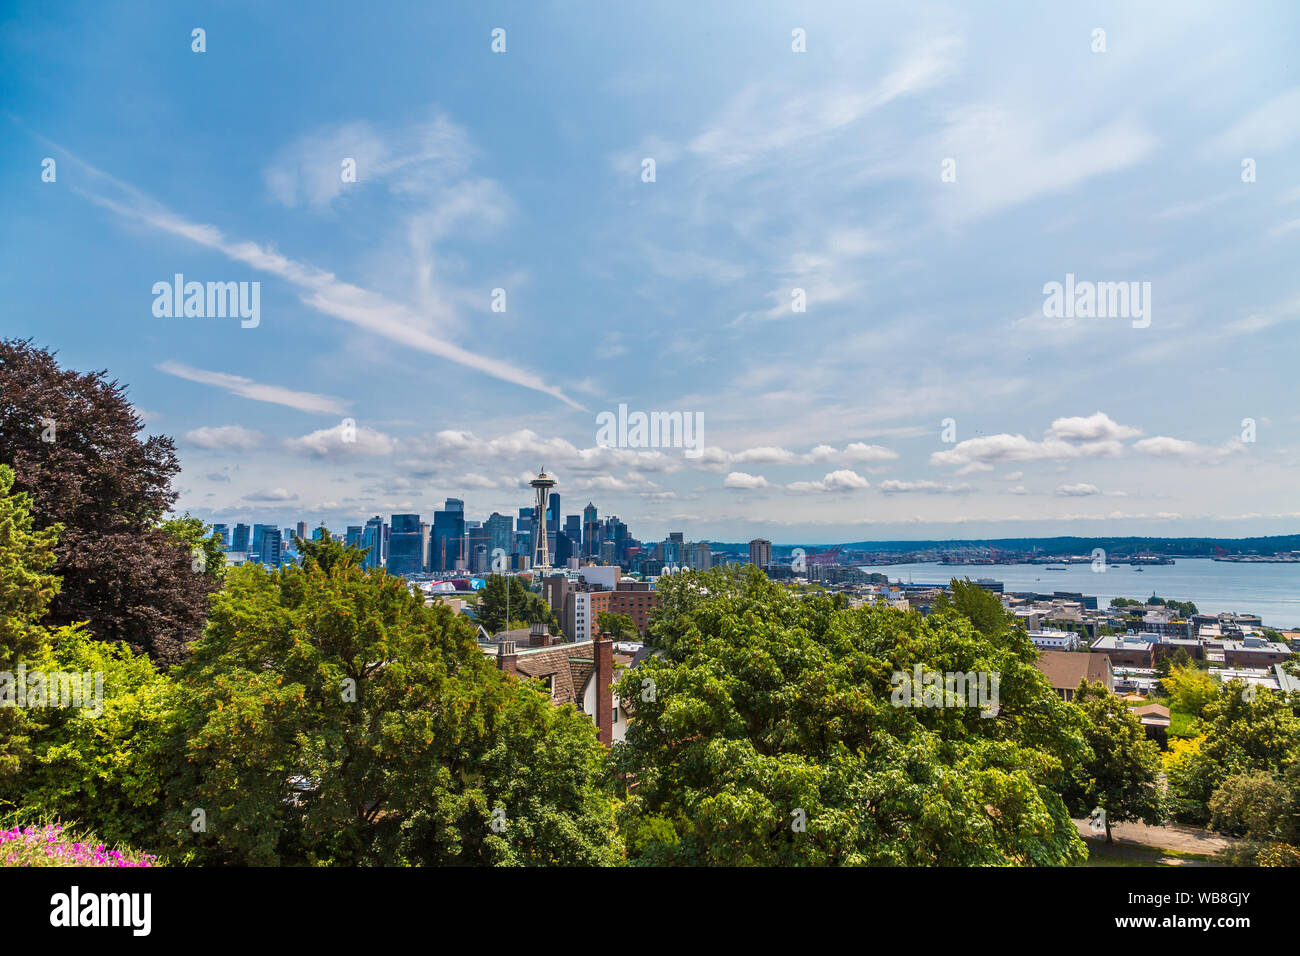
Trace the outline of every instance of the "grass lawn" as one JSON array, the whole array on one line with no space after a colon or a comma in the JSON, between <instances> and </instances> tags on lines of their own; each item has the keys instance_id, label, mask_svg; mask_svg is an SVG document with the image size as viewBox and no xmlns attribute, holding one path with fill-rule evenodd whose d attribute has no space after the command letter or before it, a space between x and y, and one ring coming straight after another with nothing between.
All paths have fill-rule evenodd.
<instances>
[{"instance_id":1,"label":"grass lawn","mask_svg":"<svg viewBox=\"0 0 1300 956\"><path fill-rule=\"evenodd\" d=\"M1164 866L1192 866L1196 867L1221 866L1211 856L1130 844L1108 844L1101 840L1086 840L1090 858L1082 865L1090 867L1141 867Z\"/></svg>"}]
</instances>

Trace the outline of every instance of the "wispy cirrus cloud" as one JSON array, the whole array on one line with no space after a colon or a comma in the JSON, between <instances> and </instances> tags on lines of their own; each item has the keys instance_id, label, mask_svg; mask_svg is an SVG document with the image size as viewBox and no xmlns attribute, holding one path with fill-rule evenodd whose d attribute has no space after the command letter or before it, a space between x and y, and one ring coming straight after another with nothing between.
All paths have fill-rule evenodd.
<instances>
[{"instance_id":1,"label":"wispy cirrus cloud","mask_svg":"<svg viewBox=\"0 0 1300 956\"><path fill-rule=\"evenodd\" d=\"M1153 457L1211 464L1220 463L1229 457L1244 451L1246 445L1238 439L1234 438L1217 447L1204 445L1194 442L1166 436L1155 436L1136 442L1133 447L1137 451Z\"/></svg>"},{"instance_id":2,"label":"wispy cirrus cloud","mask_svg":"<svg viewBox=\"0 0 1300 956\"><path fill-rule=\"evenodd\" d=\"M774 98L772 91L752 85L729 104L721 116L689 142L687 151L719 168L745 166L794 148L807 149L855 125L875 111L897 99L926 91L952 74L961 53L962 40L951 34L928 38L905 51L891 71L867 88L850 84L829 87L788 97Z\"/></svg>"},{"instance_id":3,"label":"wispy cirrus cloud","mask_svg":"<svg viewBox=\"0 0 1300 956\"><path fill-rule=\"evenodd\" d=\"M86 171L91 178L119 193L118 199L73 186L74 191L124 218L219 252L231 260L281 278L298 289L300 300L309 307L389 340L447 360L498 379L552 396L573 408L587 409L538 375L503 360L470 351L441 337L424 314L371 290L339 279L334 273L288 257L263 244L253 241L228 238L218 227L185 219L138 189L90 165L59 145L50 143L69 160Z\"/></svg>"},{"instance_id":4,"label":"wispy cirrus cloud","mask_svg":"<svg viewBox=\"0 0 1300 956\"><path fill-rule=\"evenodd\" d=\"M169 360L156 365L157 369L167 374L190 381L220 388L232 394L252 400L276 404L306 412L343 415L346 411L348 404L341 399L315 393L297 391L276 385L258 383L250 379L229 373L200 369L178 362Z\"/></svg>"}]
</instances>

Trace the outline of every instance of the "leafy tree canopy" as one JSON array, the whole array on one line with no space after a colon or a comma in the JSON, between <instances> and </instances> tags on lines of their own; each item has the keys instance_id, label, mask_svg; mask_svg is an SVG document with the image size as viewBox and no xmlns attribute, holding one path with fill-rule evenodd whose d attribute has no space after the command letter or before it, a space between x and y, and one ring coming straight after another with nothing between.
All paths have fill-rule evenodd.
<instances>
[{"instance_id":1,"label":"leafy tree canopy","mask_svg":"<svg viewBox=\"0 0 1300 956\"><path fill-rule=\"evenodd\" d=\"M201 861L252 864L609 864L622 859L610 797L602 785L605 754L591 721L573 708L555 708L546 695L498 670L478 647L472 629L443 606L428 607L399 578L360 568L348 555L327 547L305 556L304 566L269 572L258 566L232 568L191 659L178 670L180 728L170 749L166 839L180 851L191 849Z\"/></svg>"},{"instance_id":2,"label":"leafy tree canopy","mask_svg":"<svg viewBox=\"0 0 1300 956\"><path fill-rule=\"evenodd\" d=\"M1150 825L1159 825L1163 819L1158 779L1161 768L1160 752L1156 744L1147 738L1141 723L1123 700L1107 690L1103 684L1082 681L1073 701L1085 717L1085 738L1092 754L1075 767L1064 797L1076 816L1087 816L1098 806L1104 811L1107 841L1112 841L1112 824L1141 820Z\"/></svg>"},{"instance_id":3,"label":"leafy tree canopy","mask_svg":"<svg viewBox=\"0 0 1300 956\"><path fill-rule=\"evenodd\" d=\"M32 738L31 759L26 762L18 786L10 789L10 801L42 817L78 821L108 842L153 843L162 807L164 783L164 748L175 718L173 682L147 656L131 651L124 643L113 645L91 638L83 629L63 628L54 642L51 668L68 674L97 675L102 698L94 707L43 710Z\"/></svg>"},{"instance_id":4,"label":"leafy tree canopy","mask_svg":"<svg viewBox=\"0 0 1300 956\"><path fill-rule=\"evenodd\" d=\"M1024 634L979 600L976 626L953 607L927 617L890 608L837 609L828 597L798 597L752 567L689 572L660 579L661 605L649 639L657 654L625 674L616 689L634 708L625 743L614 748L613 760L627 799L619 815L631 858L645 864L838 864L895 865L1066 864L1080 861L1086 854L1060 793L1070 767L1087 755L1078 710L1058 699L1034 664L1037 652ZM896 706L899 678L919 668L932 674L997 674L999 681L996 717L971 706Z\"/></svg>"},{"instance_id":5,"label":"leafy tree canopy","mask_svg":"<svg viewBox=\"0 0 1300 956\"><path fill-rule=\"evenodd\" d=\"M1219 684L1208 672L1197 668L1192 662L1170 666L1168 676L1161 678L1161 685L1169 696L1174 707L1196 717L1200 717L1207 704L1219 695Z\"/></svg>"},{"instance_id":6,"label":"leafy tree canopy","mask_svg":"<svg viewBox=\"0 0 1300 956\"><path fill-rule=\"evenodd\" d=\"M526 588L518 577L493 574L489 576L483 589L479 592L478 611L478 620L488 632L494 634L507 629L507 610L509 615L509 622L544 623L551 627L553 634L559 623L544 598Z\"/></svg>"},{"instance_id":7,"label":"leafy tree canopy","mask_svg":"<svg viewBox=\"0 0 1300 956\"><path fill-rule=\"evenodd\" d=\"M192 549L159 525L176 497L169 484L180 469L172 439L161 436L139 437L142 422L119 383L107 379L104 372L82 373L60 368L53 354L18 339L0 341L0 459L14 468L14 489L28 494L37 530L61 524L54 572L63 583L50 605L45 623L57 626L86 620L95 636L108 641L122 640L167 664L183 658L186 644L200 632L210 592L218 586L214 575L194 572Z\"/></svg>"},{"instance_id":8,"label":"leafy tree canopy","mask_svg":"<svg viewBox=\"0 0 1300 956\"><path fill-rule=\"evenodd\" d=\"M1240 681L1230 681L1221 686L1217 696L1206 704L1196 725L1197 737L1186 743L1172 748L1165 758L1171 802L1176 818L1182 822L1204 825L1211 819L1210 800L1229 777L1261 772L1279 776L1286 774L1300 759L1300 721L1291 702L1283 694L1265 689L1249 688Z\"/></svg>"},{"instance_id":9,"label":"leafy tree canopy","mask_svg":"<svg viewBox=\"0 0 1300 956\"><path fill-rule=\"evenodd\" d=\"M597 617L597 627L600 632L609 634L616 641L636 641L639 635L634 622L630 616L609 612L601 612Z\"/></svg>"},{"instance_id":10,"label":"leafy tree canopy","mask_svg":"<svg viewBox=\"0 0 1300 956\"><path fill-rule=\"evenodd\" d=\"M15 676L20 665L36 670L49 660L51 635L39 623L59 587L58 579L49 571L55 561L58 526L35 531L28 494L13 493L14 473L8 466L0 465L0 672ZM10 706L0 706L0 787L18 772L22 758L27 752L32 722L30 709L13 706L13 701L0 701ZM7 696L17 692L11 684L0 689Z\"/></svg>"}]
</instances>

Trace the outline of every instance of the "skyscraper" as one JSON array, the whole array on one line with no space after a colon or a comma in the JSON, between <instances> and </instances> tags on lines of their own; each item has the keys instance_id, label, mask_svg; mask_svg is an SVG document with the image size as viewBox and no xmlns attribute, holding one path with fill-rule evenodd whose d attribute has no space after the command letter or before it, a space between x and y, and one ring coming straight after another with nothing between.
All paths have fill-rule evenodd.
<instances>
[{"instance_id":1,"label":"skyscraper","mask_svg":"<svg viewBox=\"0 0 1300 956\"><path fill-rule=\"evenodd\" d=\"M273 529L273 526L265 524L253 524L251 550L253 554L260 554L264 535L267 529Z\"/></svg>"},{"instance_id":2,"label":"skyscraper","mask_svg":"<svg viewBox=\"0 0 1300 956\"><path fill-rule=\"evenodd\" d=\"M282 542L282 535L280 530L268 526L263 529L261 540L261 545L258 551L258 560L264 565L274 568L279 567L281 562Z\"/></svg>"},{"instance_id":3,"label":"skyscraper","mask_svg":"<svg viewBox=\"0 0 1300 956\"><path fill-rule=\"evenodd\" d=\"M219 536L221 550L229 550L230 542L230 535L228 526L225 524L213 524L212 529L213 533Z\"/></svg>"},{"instance_id":4,"label":"skyscraper","mask_svg":"<svg viewBox=\"0 0 1300 956\"><path fill-rule=\"evenodd\" d=\"M560 505L561 495L557 492L552 491L548 497L548 503L546 516L549 556L550 563L554 565L557 545L557 538L560 531L561 521Z\"/></svg>"},{"instance_id":5,"label":"skyscraper","mask_svg":"<svg viewBox=\"0 0 1300 956\"><path fill-rule=\"evenodd\" d=\"M623 562L629 539L628 526L615 516L611 520L610 537L614 543L615 562Z\"/></svg>"},{"instance_id":6,"label":"skyscraper","mask_svg":"<svg viewBox=\"0 0 1300 956\"><path fill-rule=\"evenodd\" d=\"M527 539L522 550L516 550L516 554L527 556L531 560L535 550L532 537L534 526L534 508L519 508L516 530L516 541L519 534L527 534Z\"/></svg>"},{"instance_id":7,"label":"skyscraper","mask_svg":"<svg viewBox=\"0 0 1300 956\"><path fill-rule=\"evenodd\" d=\"M363 530L363 526L347 526L345 542L348 546L355 547L362 547Z\"/></svg>"},{"instance_id":8,"label":"skyscraper","mask_svg":"<svg viewBox=\"0 0 1300 956\"><path fill-rule=\"evenodd\" d=\"M304 541L308 540L307 535L307 523L304 521L298 521L296 528L296 537Z\"/></svg>"},{"instance_id":9,"label":"skyscraper","mask_svg":"<svg viewBox=\"0 0 1300 956\"><path fill-rule=\"evenodd\" d=\"M511 516L494 512L483 525L488 533L489 557L499 548L508 556L513 552L513 528L514 522Z\"/></svg>"},{"instance_id":10,"label":"skyscraper","mask_svg":"<svg viewBox=\"0 0 1300 956\"><path fill-rule=\"evenodd\" d=\"M526 570L528 565L530 550L532 542L531 534L527 531L519 530L515 534L515 542L514 555L519 559L512 565Z\"/></svg>"},{"instance_id":11,"label":"skyscraper","mask_svg":"<svg viewBox=\"0 0 1300 956\"><path fill-rule=\"evenodd\" d=\"M593 557L597 555L599 547L597 509L590 501L583 511L583 519L582 552L585 557Z\"/></svg>"},{"instance_id":12,"label":"skyscraper","mask_svg":"<svg viewBox=\"0 0 1300 956\"><path fill-rule=\"evenodd\" d=\"M424 569L423 558L423 541L420 527L421 523L419 514L394 514L391 518L387 567L390 573L400 575L420 574Z\"/></svg>"},{"instance_id":13,"label":"skyscraper","mask_svg":"<svg viewBox=\"0 0 1300 956\"><path fill-rule=\"evenodd\" d=\"M771 541L764 539L754 539L749 542L749 562L761 568L768 568L772 562Z\"/></svg>"},{"instance_id":14,"label":"skyscraper","mask_svg":"<svg viewBox=\"0 0 1300 956\"><path fill-rule=\"evenodd\" d=\"M237 523L233 532L231 550L237 553L247 553L249 550L249 527L245 524L241 523Z\"/></svg>"},{"instance_id":15,"label":"skyscraper","mask_svg":"<svg viewBox=\"0 0 1300 956\"><path fill-rule=\"evenodd\" d=\"M490 546L490 531L482 521L466 520L465 525L465 541L463 556L471 559L476 547L482 544L485 548Z\"/></svg>"},{"instance_id":16,"label":"skyscraper","mask_svg":"<svg viewBox=\"0 0 1300 956\"><path fill-rule=\"evenodd\" d=\"M457 566L457 561L465 559L462 552L464 533L463 501L457 499L448 498L444 510L435 512L434 518L429 561L430 569L436 572L455 570Z\"/></svg>"},{"instance_id":17,"label":"skyscraper","mask_svg":"<svg viewBox=\"0 0 1300 956\"><path fill-rule=\"evenodd\" d=\"M364 528L362 539L362 546L368 549L364 564L367 569L376 569L382 566L383 522L381 516L375 516L368 520Z\"/></svg>"},{"instance_id":18,"label":"skyscraper","mask_svg":"<svg viewBox=\"0 0 1300 956\"><path fill-rule=\"evenodd\" d=\"M553 562L555 566L562 568L566 567L569 560L573 555L573 544L566 531L560 531L556 533L553 549Z\"/></svg>"}]
</instances>

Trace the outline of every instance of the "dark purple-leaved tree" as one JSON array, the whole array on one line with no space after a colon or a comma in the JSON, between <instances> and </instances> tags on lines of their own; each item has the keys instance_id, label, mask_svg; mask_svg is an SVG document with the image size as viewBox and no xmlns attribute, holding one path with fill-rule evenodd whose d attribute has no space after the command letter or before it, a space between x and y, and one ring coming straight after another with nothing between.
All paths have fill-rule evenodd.
<instances>
[{"instance_id":1,"label":"dark purple-leaved tree","mask_svg":"<svg viewBox=\"0 0 1300 956\"><path fill-rule=\"evenodd\" d=\"M161 436L139 437L143 423L126 397L125 388L101 372L82 373L61 368L52 353L22 340L0 340L0 461L15 470L14 491L28 493L37 530L61 523L53 572L63 580L44 622L53 626L87 620L96 638L122 641L167 666L186 657L186 644L199 635L207 612L209 596L218 584L214 576L197 570L190 547L159 525L176 497L170 482L180 469L172 439Z\"/></svg>"}]
</instances>

